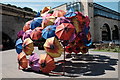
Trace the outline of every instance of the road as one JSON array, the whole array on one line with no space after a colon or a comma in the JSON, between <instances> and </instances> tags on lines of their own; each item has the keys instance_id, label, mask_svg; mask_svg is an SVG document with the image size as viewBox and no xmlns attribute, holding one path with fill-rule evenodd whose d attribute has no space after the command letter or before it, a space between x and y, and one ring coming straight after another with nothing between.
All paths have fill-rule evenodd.
<instances>
[{"instance_id":1,"label":"road","mask_svg":"<svg viewBox=\"0 0 120 80\"><path fill-rule=\"evenodd\" d=\"M17 54L15 50L16 49L11 49L13 50L2 51L2 78L72 78L70 77L79 78L118 78L118 53L101 52L94 51L90 50L89 53L89 55L85 55L81 57L79 54L77 58L74 58L69 55L66 56L65 71L66 71L65 76L52 75L51 73L51 75L47 75L39 73L23 71L22 70L18 70L17 55ZM55 70L54 71L54 72L61 73L62 73L62 69L61 64L58 64ZM38 53L39 54L45 54L45 51L41 50L37 50L37 48L35 48L34 52ZM63 55L60 57L55 59L55 61L63 60Z\"/></svg>"}]
</instances>

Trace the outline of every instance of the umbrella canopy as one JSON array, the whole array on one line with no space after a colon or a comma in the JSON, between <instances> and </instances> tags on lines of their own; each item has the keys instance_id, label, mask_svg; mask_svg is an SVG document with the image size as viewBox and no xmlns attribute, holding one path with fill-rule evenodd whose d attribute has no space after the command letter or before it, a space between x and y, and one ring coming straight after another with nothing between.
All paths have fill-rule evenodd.
<instances>
[{"instance_id":1,"label":"umbrella canopy","mask_svg":"<svg viewBox=\"0 0 120 80\"><path fill-rule=\"evenodd\" d=\"M90 47L88 46L92 45L92 41L91 38L88 42L87 40L87 44L86 42L85 46Z\"/></svg>"},{"instance_id":2,"label":"umbrella canopy","mask_svg":"<svg viewBox=\"0 0 120 80\"><path fill-rule=\"evenodd\" d=\"M64 14L65 17L70 18L74 17L78 14L76 14L74 9L72 8L70 8L67 12L65 16Z\"/></svg>"},{"instance_id":3,"label":"umbrella canopy","mask_svg":"<svg viewBox=\"0 0 120 80\"><path fill-rule=\"evenodd\" d=\"M90 20L88 16L85 17L86 26L89 26L90 22Z\"/></svg>"},{"instance_id":4,"label":"umbrella canopy","mask_svg":"<svg viewBox=\"0 0 120 80\"><path fill-rule=\"evenodd\" d=\"M39 13L38 11L35 17L40 17L41 13L40 15L40 11Z\"/></svg>"},{"instance_id":5,"label":"umbrella canopy","mask_svg":"<svg viewBox=\"0 0 120 80\"><path fill-rule=\"evenodd\" d=\"M43 28L41 27L37 27L31 32L30 36L32 40L39 40L37 39L41 38L41 36Z\"/></svg>"},{"instance_id":6,"label":"umbrella canopy","mask_svg":"<svg viewBox=\"0 0 120 80\"><path fill-rule=\"evenodd\" d=\"M26 38L30 38L30 34L32 33L32 30L27 30L23 35L22 40L25 40Z\"/></svg>"},{"instance_id":7,"label":"umbrella canopy","mask_svg":"<svg viewBox=\"0 0 120 80\"><path fill-rule=\"evenodd\" d=\"M52 37L56 36L55 35L56 25L51 25L49 26L48 26L42 30L42 37L45 39Z\"/></svg>"},{"instance_id":8,"label":"umbrella canopy","mask_svg":"<svg viewBox=\"0 0 120 80\"><path fill-rule=\"evenodd\" d=\"M38 63L39 59L39 57L37 53L32 53L29 59L29 65L31 68L33 70L37 72L39 72L40 68L40 64Z\"/></svg>"},{"instance_id":9,"label":"umbrella canopy","mask_svg":"<svg viewBox=\"0 0 120 80\"><path fill-rule=\"evenodd\" d=\"M19 70L21 66L23 70L24 69L28 68L28 59L27 59L25 54L24 53L20 53L19 55L18 53L18 58Z\"/></svg>"},{"instance_id":10,"label":"umbrella canopy","mask_svg":"<svg viewBox=\"0 0 120 80\"><path fill-rule=\"evenodd\" d=\"M34 49L33 41L29 38L26 38L24 41L22 47L23 45L23 50L26 54L27 55L31 55Z\"/></svg>"},{"instance_id":11,"label":"umbrella canopy","mask_svg":"<svg viewBox=\"0 0 120 80\"><path fill-rule=\"evenodd\" d=\"M91 34L92 33L88 32L87 37L88 41L91 40Z\"/></svg>"},{"instance_id":12,"label":"umbrella canopy","mask_svg":"<svg viewBox=\"0 0 120 80\"><path fill-rule=\"evenodd\" d=\"M26 22L23 28L23 30L24 32L30 29L30 25L33 20L29 20L31 21Z\"/></svg>"},{"instance_id":13,"label":"umbrella canopy","mask_svg":"<svg viewBox=\"0 0 120 80\"><path fill-rule=\"evenodd\" d=\"M22 30L17 33L17 38L22 38L24 33L24 31Z\"/></svg>"},{"instance_id":14,"label":"umbrella canopy","mask_svg":"<svg viewBox=\"0 0 120 80\"><path fill-rule=\"evenodd\" d=\"M48 16L50 17L45 17L45 19L43 19L42 24L43 29L44 28L50 25L53 25L56 18L53 16Z\"/></svg>"},{"instance_id":15,"label":"umbrella canopy","mask_svg":"<svg viewBox=\"0 0 120 80\"><path fill-rule=\"evenodd\" d=\"M55 57L60 57L63 51L63 48L59 42L55 37L51 37L53 38L48 38L45 43L44 46L45 49L48 54L52 57L57 58Z\"/></svg>"},{"instance_id":16,"label":"umbrella canopy","mask_svg":"<svg viewBox=\"0 0 120 80\"><path fill-rule=\"evenodd\" d=\"M71 53L73 52L73 47L69 45L70 46L66 46L65 49L66 52Z\"/></svg>"},{"instance_id":17,"label":"umbrella canopy","mask_svg":"<svg viewBox=\"0 0 120 80\"><path fill-rule=\"evenodd\" d=\"M64 17L57 17L57 19L55 21L55 25L57 25L57 26L61 24L62 23L70 23L70 20L69 20Z\"/></svg>"},{"instance_id":18,"label":"umbrella canopy","mask_svg":"<svg viewBox=\"0 0 120 80\"><path fill-rule=\"evenodd\" d=\"M45 15L50 11L51 7L47 6L49 7L44 7L41 12L41 16L44 16Z\"/></svg>"},{"instance_id":19,"label":"umbrella canopy","mask_svg":"<svg viewBox=\"0 0 120 80\"><path fill-rule=\"evenodd\" d=\"M83 54L88 52L88 47L84 46L80 48L82 49L80 51L82 52L80 53L84 53Z\"/></svg>"},{"instance_id":20,"label":"umbrella canopy","mask_svg":"<svg viewBox=\"0 0 120 80\"><path fill-rule=\"evenodd\" d=\"M53 70L54 70L56 66L55 65L54 59L48 55L46 54L40 54L40 59L39 60L40 66L40 70L44 73L49 73Z\"/></svg>"},{"instance_id":21,"label":"umbrella canopy","mask_svg":"<svg viewBox=\"0 0 120 80\"><path fill-rule=\"evenodd\" d=\"M55 10L52 15L52 16L57 17L62 17L67 13L65 11L61 10Z\"/></svg>"},{"instance_id":22,"label":"umbrella canopy","mask_svg":"<svg viewBox=\"0 0 120 80\"><path fill-rule=\"evenodd\" d=\"M76 44L73 48L73 52L77 54L78 53L80 52L80 47L77 45Z\"/></svg>"},{"instance_id":23,"label":"umbrella canopy","mask_svg":"<svg viewBox=\"0 0 120 80\"><path fill-rule=\"evenodd\" d=\"M32 22L30 23L30 27L32 30L36 28L37 27L41 26L42 20L43 20L42 17L36 17L38 18L34 18Z\"/></svg>"},{"instance_id":24,"label":"umbrella canopy","mask_svg":"<svg viewBox=\"0 0 120 80\"><path fill-rule=\"evenodd\" d=\"M62 24L56 27L56 32L55 33L57 37L61 40L69 40L74 32L75 31L75 27L70 23L62 23Z\"/></svg>"},{"instance_id":25,"label":"umbrella canopy","mask_svg":"<svg viewBox=\"0 0 120 80\"><path fill-rule=\"evenodd\" d=\"M21 38L19 38L16 42L15 47L16 45L16 51L19 55L22 51L22 46L23 42Z\"/></svg>"}]
</instances>

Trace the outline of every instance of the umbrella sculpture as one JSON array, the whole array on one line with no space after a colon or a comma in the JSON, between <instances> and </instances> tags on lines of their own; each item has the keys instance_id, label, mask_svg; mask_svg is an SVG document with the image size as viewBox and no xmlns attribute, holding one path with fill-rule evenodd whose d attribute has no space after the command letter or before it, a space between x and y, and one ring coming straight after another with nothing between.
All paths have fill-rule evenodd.
<instances>
[{"instance_id":1,"label":"umbrella sculpture","mask_svg":"<svg viewBox=\"0 0 120 80\"><path fill-rule=\"evenodd\" d=\"M38 63L39 59L39 57L37 53L32 53L30 56L29 61L29 65L31 68L33 70L37 72L39 72L40 68L40 64Z\"/></svg>"},{"instance_id":2,"label":"umbrella sculpture","mask_svg":"<svg viewBox=\"0 0 120 80\"><path fill-rule=\"evenodd\" d=\"M43 72L44 73L49 73L53 70L54 70L56 66L55 65L54 58L56 58L60 57L63 52L64 54L64 61L65 61L65 52L72 53L72 52L77 54L80 52L83 54L87 53L90 46L92 44L91 35L89 31L90 28L89 23L90 25L90 20L88 16L84 16L81 12L77 11L76 11L72 8L71 8L66 12L62 10L51 10L51 8L50 7L46 7L40 12L41 14L36 15L34 19L27 22L25 24L23 28L23 30L24 34L22 36L22 31L20 32L18 32L18 38L16 42L16 52L18 53L18 57L19 65L20 66L24 69L28 68L28 62L29 64L29 65L33 70L38 72L39 70ZM38 56L36 53L33 53L34 48L33 41L37 40L41 38L42 35L42 38L46 39L46 41L43 46L47 54L41 54L39 59ZM64 62L63 69L63 76L65 73L65 62ZM29 63L28 61L26 57L26 56L30 55L29 59ZM25 53L24 55L22 52L23 50Z\"/></svg>"},{"instance_id":3,"label":"umbrella sculpture","mask_svg":"<svg viewBox=\"0 0 120 80\"><path fill-rule=\"evenodd\" d=\"M56 36L55 35L56 25L50 25L48 26L42 30L42 37L45 39L52 37Z\"/></svg>"},{"instance_id":4,"label":"umbrella sculpture","mask_svg":"<svg viewBox=\"0 0 120 80\"><path fill-rule=\"evenodd\" d=\"M23 28L23 30L24 32L30 29L30 25L33 20L29 20L31 21L26 22Z\"/></svg>"},{"instance_id":5,"label":"umbrella sculpture","mask_svg":"<svg viewBox=\"0 0 120 80\"><path fill-rule=\"evenodd\" d=\"M22 69L27 69L28 67L28 59L27 59L25 54L24 53L20 53L19 55L18 53L18 61L19 67L17 68Z\"/></svg>"},{"instance_id":6,"label":"umbrella sculpture","mask_svg":"<svg viewBox=\"0 0 120 80\"><path fill-rule=\"evenodd\" d=\"M29 38L27 38L23 41L23 45L21 46L23 46L23 50L26 54L27 55L31 55L34 49L33 41Z\"/></svg>"},{"instance_id":7,"label":"umbrella sculpture","mask_svg":"<svg viewBox=\"0 0 120 80\"><path fill-rule=\"evenodd\" d=\"M37 27L31 32L30 36L32 40L39 40L37 39L41 38L41 36L43 28L41 27Z\"/></svg>"},{"instance_id":8,"label":"umbrella sculpture","mask_svg":"<svg viewBox=\"0 0 120 80\"><path fill-rule=\"evenodd\" d=\"M41 26L42 20L43 20L42 17L36 17L38 18L34 18L32 22L30 23L30 27L32 30L36 28L37 27Z\"/></svg>"},{"instance_id":9,"label":"umbrella sculpture","mask_svg":"<svg viewBox=\"0 0 120 80\"><path fill-rule=\"evenodd\" d=\"M50 37L52 38L48 38L45 43L44 46L45 49L47 53L48 54L52 57L57 58L55 57L60 57L63 51L63 49L61 45L58 40L54 37Z\"/></svg>"},{"instance_id":10,"label":"umbrella sculpture","mask_svg":"<svg viewBox=\"0 0 120 80\"><path fill-rule=\"evenodd\" d=\"M16 42L15 47L16 45L16 51L19 55L22 51L22 46L23 42L21 38L19 38Z\"/></svg>"},{"instance_id":11,"label":"umbrella sculpture","mask_svg":"<svg viewBox=\"0 0 120 80\"><path fill-rule=\"evenodd\" d=\"M46 54L40 54L40 59L39 60L40 66L40 70L44 73L49 73L53 70L54 70L56 66L55 65L54 59L48 55Z\"/></svg>"}]
</instances>

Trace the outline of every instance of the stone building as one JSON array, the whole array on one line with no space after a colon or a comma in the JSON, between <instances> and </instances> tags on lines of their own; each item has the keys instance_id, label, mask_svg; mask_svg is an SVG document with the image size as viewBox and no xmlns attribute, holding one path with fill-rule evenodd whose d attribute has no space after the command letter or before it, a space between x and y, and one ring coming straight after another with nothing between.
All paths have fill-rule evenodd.
<instances>
[{"instance_id":1,"label":"stone building","mask_svg":"<svg viewBox=\"0 0 120 80\"><path fill-rule=\"evenodd\" d=\"M80 2L66 3L62 5L56 7L52 9L54 9L54 10L58 9L67 10L65 11L69 10L70 7L74 8L76 10L80 11L85 15L89 16L91 22L90 24L90 28L91 26L90 30L92 37L92 41L94 42L98 42L102 41L106 42L113 41L113 40L117 42L120 41L120 26L117 24L120 23L120 13L117 12L101 5L96 3L93 3L92 0L88 2L88 0L81 0Z\"/></svg>"}]
</instances>

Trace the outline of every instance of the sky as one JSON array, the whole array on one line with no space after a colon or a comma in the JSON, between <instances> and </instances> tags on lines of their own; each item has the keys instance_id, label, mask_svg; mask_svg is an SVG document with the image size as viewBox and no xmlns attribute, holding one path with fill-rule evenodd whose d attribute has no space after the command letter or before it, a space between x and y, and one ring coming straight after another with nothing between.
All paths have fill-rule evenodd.
<instances>
[{"instance_id":1,"label":"sky","mask_svg":"<svg viewBox=\"0 0 120 80\"><path fill-rule=\"evenodd\" d=\"M26 7L28 7L32 9L37 12L38 12L45 7L48 6L52 7L52 8L60 5L66 3L80 1L78 0L0 0L0 3L8 4L15 5L18 7L23 7L21 8ZM120 0L93 0L93 2L100 4L113 10L118 11L118 3Z\"/></svg>"}]
</instances>

